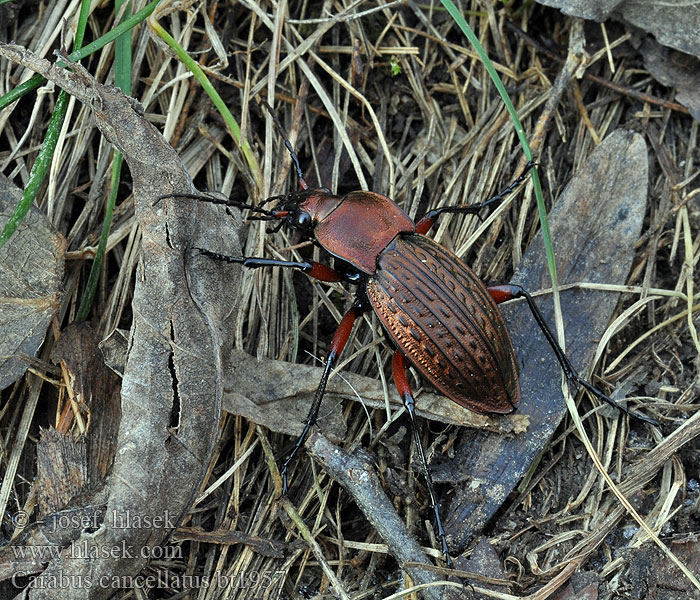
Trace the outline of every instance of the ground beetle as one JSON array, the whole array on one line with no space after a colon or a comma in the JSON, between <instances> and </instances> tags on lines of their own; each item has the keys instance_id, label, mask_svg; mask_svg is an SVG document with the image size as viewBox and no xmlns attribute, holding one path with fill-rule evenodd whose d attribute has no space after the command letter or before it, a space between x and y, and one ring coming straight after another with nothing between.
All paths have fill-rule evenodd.
<instances>
[{"instance_id":1,"label":"ground beetle","mask_svg":"<svg viewBox=\"0 0 700 600\"><path fill-rule=\"evenodd\" d=\"M415 416L415 402L406 374L407 360L446 397L475 412L505 414L515 411L519 402L517 365L511 340L497 304L511 299L524 298L570 382L584 387L594 395L628 414L651 423L655 421L626 409L579 376L559 345L529 293L517 285L486 286L461 259L425 235L440 215L447 213L478 214L484 209L495 204L521 184L535 164L529 162L524 172L502 192L482 203L438 208L430 211L415 223L392 199L374 192L356 191L339 198L326 188L308 188L296 154L273 110L266 105L277 126L294 163L301 191L271 198L258 205L198 196L179 195L251 210L259 220L277 220L311 239L337 259L335 268L314 261L300 262L251 257L233 257L198 248L200 253L218 261L237 263L249 268L276 266L299 269L321 281L354 283L357 287L354 302L342 319L332 340L321 380L314 397L303 432L282 467L283 493L287 493L287 469L302 446L317 418L329 375L349 337L355 320L364 312L374 310L395 349L392 362L393 378L411 421L445 559L451 565L445 533L441 522L436 494L426 461ZM269 202L276 202L275 208L264 208Z\"/></svg>"}]
</instances>

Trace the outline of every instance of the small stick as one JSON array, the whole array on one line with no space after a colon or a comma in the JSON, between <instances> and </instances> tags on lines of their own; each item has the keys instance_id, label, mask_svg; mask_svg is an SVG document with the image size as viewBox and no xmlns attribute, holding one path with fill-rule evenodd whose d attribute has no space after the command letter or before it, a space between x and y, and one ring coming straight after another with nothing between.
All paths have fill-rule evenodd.
<instances>
[{"instance_id":1,"label":"small stick","mask_svg":"<svg viewBox=\"0 0 700 600\"><path fill-rule=\"evenodd\" d=\"M389 552L393 555L416 584L431 583L440 580L435 574L421 567L422 564L434 570L432 564L396 512L392 504L384 492L376 473L369 460L364 460L356 454L350 455L331 443L328 439L318 432L312 432L306 443L307 452L320 463L328 474L347 490L389 548ZM429 588L423 591L426 597L439 599L442 593L436 588ZM416 565L408 565L404 563L419 563Z\"/></svg>"}]
</instances>

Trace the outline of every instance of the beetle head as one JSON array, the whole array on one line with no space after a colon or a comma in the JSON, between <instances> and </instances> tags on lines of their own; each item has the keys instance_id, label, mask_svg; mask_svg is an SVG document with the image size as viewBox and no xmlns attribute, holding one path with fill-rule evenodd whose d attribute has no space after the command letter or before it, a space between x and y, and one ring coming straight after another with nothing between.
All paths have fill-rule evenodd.
<instances>
[{"instance_id":1,"label":"beetle head","mask_svg":"<svg viewBox=\"0 0 700 600\"><path fill-rule=\"evenodd\" d=\"M259 210L264 216L254 218L268 220L277 219L281 220L281 224L285 224L302 232L311 230L331 212L335 209L342 199L332 194L328 188L318 188L300 191L281 196L277 196L269 198L259 205ZM263 205L276 200L274 207L270 209L262 209Z\"/></svg>"}]
</instances>

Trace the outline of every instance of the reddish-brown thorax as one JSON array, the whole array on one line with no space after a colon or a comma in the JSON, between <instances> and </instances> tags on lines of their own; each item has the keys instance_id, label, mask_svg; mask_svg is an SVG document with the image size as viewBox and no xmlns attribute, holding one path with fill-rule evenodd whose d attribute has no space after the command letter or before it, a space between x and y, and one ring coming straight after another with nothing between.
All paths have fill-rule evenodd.
<instances>
[{"instance_id":1,"label":"reddish-brown thorax","mask_svg":"<svg viewBox=\"0 0 700 600\"><path fill-rule=\"evenodd\" d=\"M387 197L377 193L364 191L357 191L348 194L342 198L328 194L314 194L299 205L300 209L309 213L316 224L314 234L318 242L330 253L346 261L365 273L371 274L375 273L378 256L399 233L411 233L415 231L415 225L402 209Z\"/></svg>"}]
</instances>

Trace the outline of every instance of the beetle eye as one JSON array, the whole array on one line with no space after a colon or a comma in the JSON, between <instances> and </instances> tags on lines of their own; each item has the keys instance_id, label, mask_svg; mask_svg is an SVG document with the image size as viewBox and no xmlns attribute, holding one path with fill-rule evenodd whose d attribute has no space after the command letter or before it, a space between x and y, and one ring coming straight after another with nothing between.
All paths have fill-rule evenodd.
<instances>
[{"instance_id":1,"label":"beetle eye","mask_svg":"<svg viewBox=\"0 0 700 600\"><path fill-rule=\"evenodd\" d=\"M300 212L296 217L296 226L306 229L311 225L312 220L310 214L306 212Z\"/></svg>"}]
</instances>

